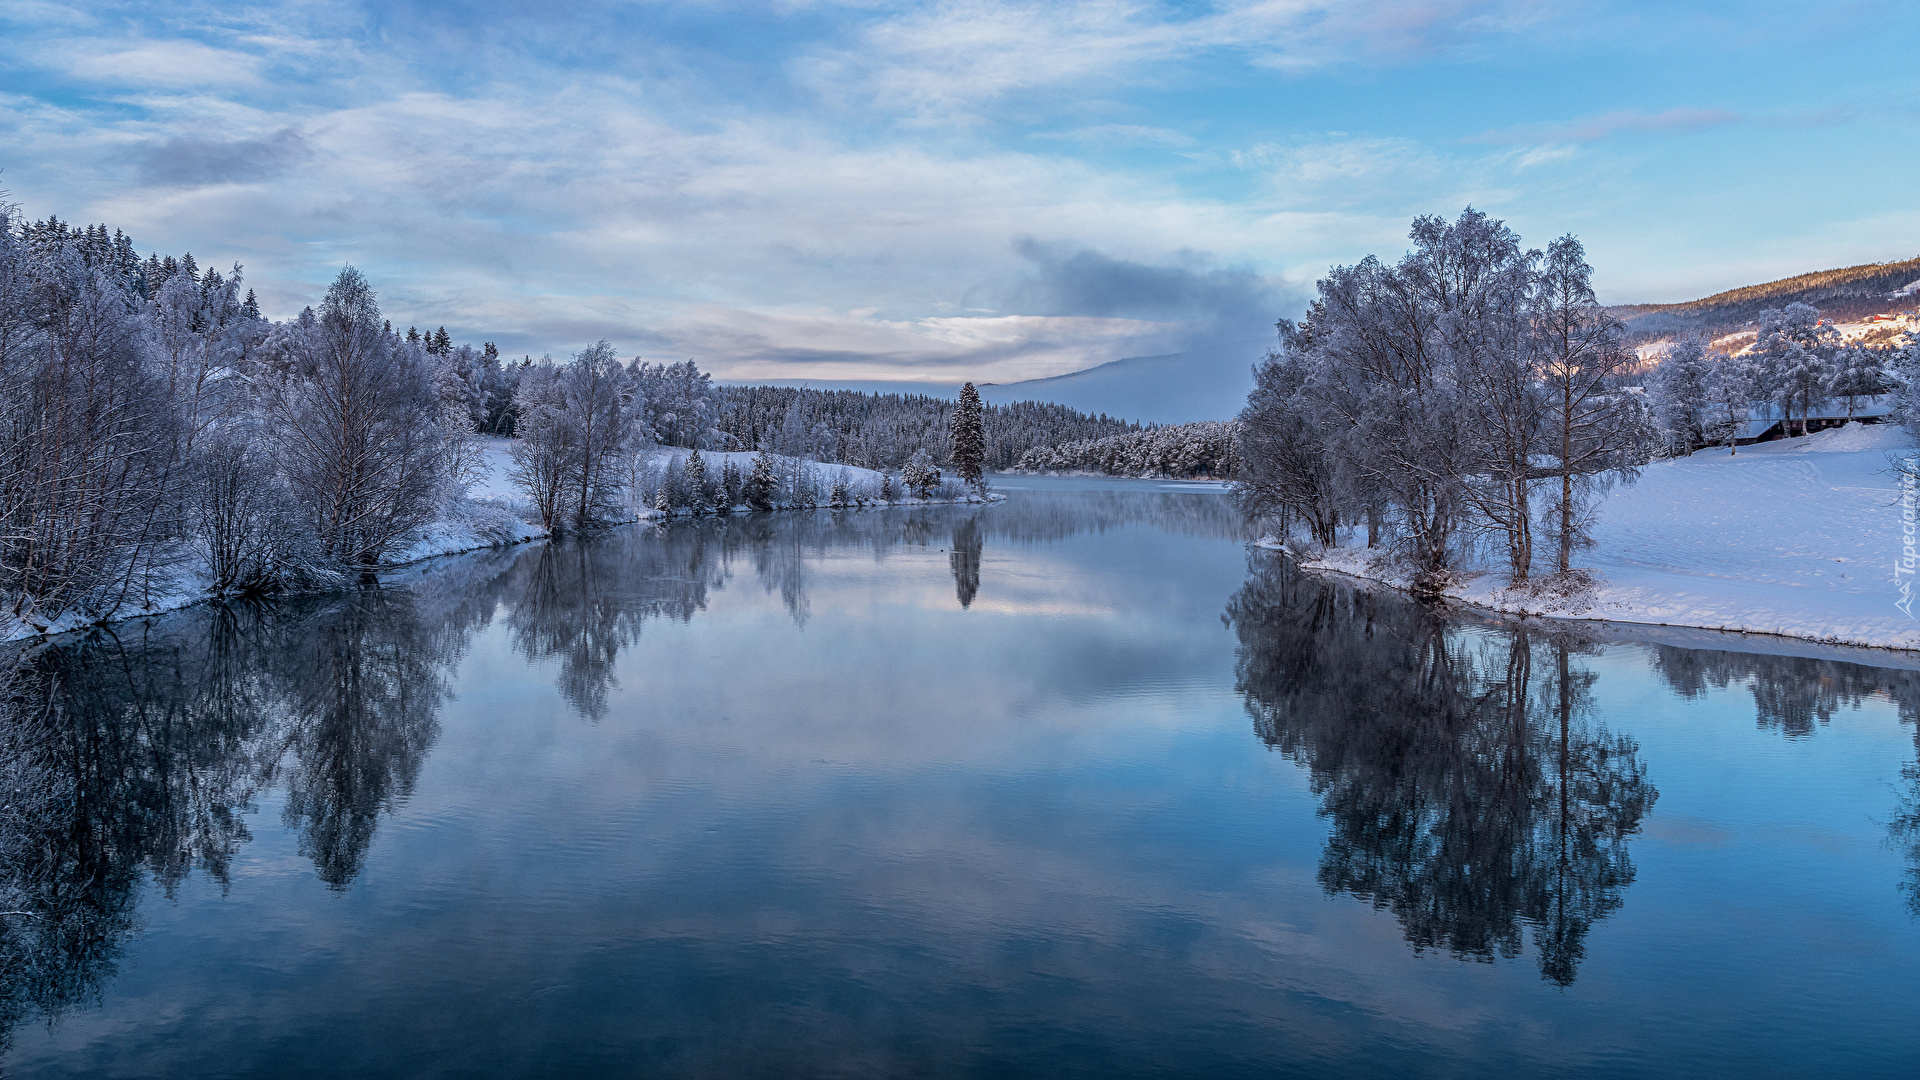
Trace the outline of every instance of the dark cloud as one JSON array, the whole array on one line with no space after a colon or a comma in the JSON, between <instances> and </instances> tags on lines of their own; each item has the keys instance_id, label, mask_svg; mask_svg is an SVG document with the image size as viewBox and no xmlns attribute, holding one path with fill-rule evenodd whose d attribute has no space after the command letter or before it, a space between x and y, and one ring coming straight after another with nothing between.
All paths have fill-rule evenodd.
<instances>
[{"instance_id":1,"label":"dark cloud","mask_svg":"<svg viewBox=\"0 0 1920 1080\"><path fill-rule=\"evenodd\" d=\"M1304 305L1298 288L1249 270L1218 267L1202 254L1181 253L1160 266L1117 258L1089 249L1029 240L1017 241L1015 251L1032 265L1031 275L998 292L996 308L1006 314L1126 318L1173 324L1164 349L1176 356L1138 370L1107 369L1100 374L1103 385L1083 387L1089 395L1077 407L1101 409L1119 415L1160 420L1226 417L1232 414L1251 388L1251 366L1273 342L1276 319L1295 316Z\"/></svg>"},{"instance_id":2,"label":"dark cloud","mask_svg":"<svg viewBox=\"0 0 1920 1080\"><path fill-rule=\"evenodd\" d=\"M1272 281L1249 270L1209 267L1200 256L1184 256L1177 265L1152 265L1115 258L1093 251L1023 239L1016 242L1015 251L1034 266L1034 274L1010 288L995 306L1011 313L1070 316L1120 317L1149 320L1213 323L1221 320L1238 321L1251 314L1270 323L1277 317L1284 300Z\"/></svg>"},{"instance_id":3,"label":"dark cloud","mask_svg":"<svg viewBox=\"0 0 1920 1080\"><path fill-rule=\"evenodd\" d=\"M140 178L145 185L198 186L229 182L244 182L274 178L310 158L313 153L301 136L290 127L265 138L227 141L177 137L146 150L140 161Z\"/></svg>"}]
</instances>

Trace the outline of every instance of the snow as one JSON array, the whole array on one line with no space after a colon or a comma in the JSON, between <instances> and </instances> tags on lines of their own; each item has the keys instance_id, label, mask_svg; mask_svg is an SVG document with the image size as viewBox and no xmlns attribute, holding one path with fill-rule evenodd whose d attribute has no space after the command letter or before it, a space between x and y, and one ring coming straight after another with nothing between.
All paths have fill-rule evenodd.
<instances>
[{"instance_id":1,"label":"snow","mask_svg":"<svg viewBox=\"0 0 1920 1080\"><path fill-rule=\"evenodd\" d=\"M480 500L494 499L512 503L522 497L510 478L512 439L497 437L482 437L475 440L480 446L486 472L468 491L469 498Z\"/></svg>"},{"instance_id":2,"label":"snow","mask_svg":"<svg viewBox=\"0 0 1920 1080\"><path fill-rule=\"evenodd\" d=\"M1730 457L1723 447L1647 467L1636 484L1616 489L1599 510L1594 547L1575 563L1598 572L1597 586L1569 596L1541 595L1507 588L1504 573L1478 566L1445 591L1449 597L1499 612L1782 635L1833 644L1920 650L1920 622L1895 605L1902 597L1894 570L1904 544L1895 457L1914 451L1910 436L1899 426L1853 424L1809 436L1749 446ZM1364 549L1341 548L1315 554L1302 564L1405 586L1404 575L1372 559Z\"/></svg>"}]
</instances>

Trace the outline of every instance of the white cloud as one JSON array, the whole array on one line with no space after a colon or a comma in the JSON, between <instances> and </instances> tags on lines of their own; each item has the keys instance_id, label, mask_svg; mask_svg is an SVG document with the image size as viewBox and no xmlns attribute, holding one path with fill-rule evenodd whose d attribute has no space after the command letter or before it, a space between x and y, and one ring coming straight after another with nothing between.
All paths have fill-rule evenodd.
<instances>
[{"instance_id":1,"label":"white cloud","mask_svg":"<svg viewBox=\"0 0 1920 1080\"><path fill-rule=\"evenodd\" d=\"M924 122L965 120L982 104L1026 90L1132 77L1148 66L1230 51L1265 66L1301 71L1358 62L1389 62L1450 49L1488 36L1509 34L1545 20L1553 6L1516 0L1222 0L1202 9L1145 0L955 0L934 6L913 8L870 24L857 45L822 48L798 67L818 89L841 96L864 95L890 113Z\"/></svg>"},{"instance_id":2,"label":"white cloud","mask_svg":"<svg viewBox=\"0 0 1920 1080\"><path fill-rule=\"evenodd\" d=\"M86 79L127 86L182 87L251 84L259 82L259 60L250 54L216 48L190 41L170 40L143 42L132 47L103 53L80 49L69 57L66 67L71 73Z\"/></svg>"},{"instance_id":3,"label":"white cloud","mask_svg":"<svg viewBox=\"0 0 1920 1080\"><path fill-rule=\"evenodd\" d=\"M1619 110L1565 123L1531 124L1481 134L1469 141L1494 144L1543 144L1595 142L1625 133L1658 134L1684 134L1740 122L1744 117L1737 113L1720 109L1675 107L1653 114L1624 110Z\"/></svg>"}]
</instances>

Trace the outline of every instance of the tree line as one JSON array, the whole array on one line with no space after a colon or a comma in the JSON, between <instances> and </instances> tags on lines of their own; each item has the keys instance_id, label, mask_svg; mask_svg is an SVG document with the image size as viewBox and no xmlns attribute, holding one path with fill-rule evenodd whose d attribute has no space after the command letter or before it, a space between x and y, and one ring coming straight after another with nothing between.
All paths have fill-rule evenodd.
<instances>
[{"instance_id":1,"label":"tree line","mask_svg":"<svg viewBox=\"0 0 1920 1080\"><path fill-rule=\"evenodd\" d=\"M1875 346L1843 342L1834 324L1812 305L1797 303L1761 312L1756 322L1757 340L1736 353L1716 352L1702 334L1683 335L1667 349L1645 385L1663 437L1662 453L1678 454L1716 443L1735 453L1740 438L1750 437L1749 424L1758 419L1764 428L1777 419L1785 435L1805 435L1814 412L1836 411L1843 400L1850 420L1864 399L1895 393L1895 416L1902 419L1920 415L1910 399L1920 353L1913 344Z\"/></svg>"},{"instance_id":2,"label":"tree line","mask_svg":"<svg viewBox=\"0 0 1920 1080\"><path fill-rule=\"evenodd\" d=\"M1092 439L1076 440L1060 444L1035 446L1020 457L1016 468L1031 472L1089 472L1122 477L1232 478L1239 465L1239 431L1237 423L1213 421L1157 427Z\"/></svg>"}]
</instances>

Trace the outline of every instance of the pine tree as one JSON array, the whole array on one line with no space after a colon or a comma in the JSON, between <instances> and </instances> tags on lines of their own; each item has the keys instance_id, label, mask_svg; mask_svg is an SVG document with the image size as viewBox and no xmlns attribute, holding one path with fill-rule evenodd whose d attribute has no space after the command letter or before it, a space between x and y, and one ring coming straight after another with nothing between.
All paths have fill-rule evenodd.
<instances>
[{"instance_id":1,"label":"pine tree","mask_svg":"<svg viewBox=\"0 0 1920 1080\"><path fill-rule=\"evenodd\" d=\"M849 503L848 486L843 474L832 483L829 494L829 504L836 508L844 507Z\"/></svg>"},{"instance_id":2,"label":"pine tree","mask_svg":"<svg viewBox=\"0 0 1920 1080\"><path fill-rule=\"evenodd\" d=\"M451 353L452 345L446 328L442 325L433 335L429 351L437 355L445 356Z\"/></svg>"},{"instance_id":3,"label":"pine tree","mask_svg":"<svg viewBox=\"0 0 1920 1080\"><path fill-rule=\"evenodd\" d=\"M262 315L253 289L248 289L242 307L242 315L249 319L261 319Z\"/></svg>"},{"instance_id":4,"label":"pine tree","mask_svg":"<svg viewBox=\"0 0 1920 1080\"><path fill-rule=\"evenodd\" d=\"M879 500L885 503L891 503L895 501L897 496L891 473L883 473L882 479L879 491Z\"/></svg>"},{"instance_id":5,"label":"pine tree","mask_svg":"<svg viewBox=\"0 0 1920 1080\"><path fill-rule=\"evenodd\" d=\"M952 447L950 459L960 479L976 490L982 489L983 466L986 450L986 440L984 426L984 409L979 393L971 382L966 382L960 392L957 405L951 417L951 435Z\"/></svg>"},{"instance_id":6,"label":"pine tree","mask_svg":"<svg viewBox=\"0 0 1920 1080\"><path fill-rule=\"evenodd\" d=\"M690 453L685 466L685 472L689 496L689 504L695 514L703 514L708 507L709 501L706 489L706 468L697 448Z\"/></svg>"},{"instance_id":7,"label":"pine tree","mask_svg":"<svg viewBox=\"0 0 1920 1080\"><path fill-rule=\"evenodd\" d=\"M720 490L715 499L723 513L730 513L733 507L741 502L744 479L738 465L730 456L724 460Z\"/></svg>"},{"instance_id":8,"label":"pine tree","mask_svg":"<svg viewBox=\"0 0 1920 1080\"><path fill-rule=\"evenodd\" d=\"M778 487L773 460L769 453L762 451L754 460L752 471L744 485L743 496L745 502L752 510L761 511L773 509Z\"/></svg>"}]
</instances>

